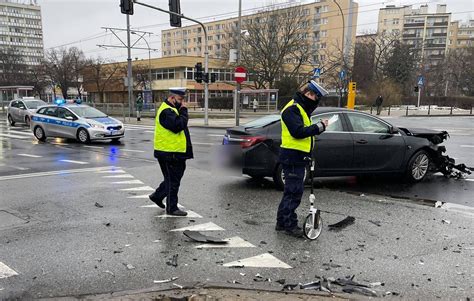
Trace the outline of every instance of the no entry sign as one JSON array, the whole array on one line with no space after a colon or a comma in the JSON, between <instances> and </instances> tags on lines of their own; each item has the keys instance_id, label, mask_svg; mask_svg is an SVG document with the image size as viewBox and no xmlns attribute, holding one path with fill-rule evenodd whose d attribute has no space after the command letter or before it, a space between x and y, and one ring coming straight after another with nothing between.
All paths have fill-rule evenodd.
<instances>
[{"instance_id":1,"label":"no entry sign","mask_svg":"<svg viewBox=\"0 0 474 301\"><path fill-rule=\"evenodd\" d=\"M244 67L240 67L240 66L235 68L235 80L237 83L241 83L245 81L247 76L247 71Z\"/></svg>"}]
</instances>

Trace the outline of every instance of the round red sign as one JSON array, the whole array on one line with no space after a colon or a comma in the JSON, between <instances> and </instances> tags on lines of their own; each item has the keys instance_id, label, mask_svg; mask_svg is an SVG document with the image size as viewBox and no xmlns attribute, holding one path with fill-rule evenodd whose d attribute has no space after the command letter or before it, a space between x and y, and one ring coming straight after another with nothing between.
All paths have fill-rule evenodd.
<instances>
[{"instance_id":1,"label":"round red sign","mask_svg":"<svg viewBox=\"0 0 474 301\"><path fill-rule=\"evenodd\" d=\"M237 83L241 83L245 81L247 76L247 71L244 67L240 67L240 66L235 68L235 80Z\"/></svg>"}]
</instances>

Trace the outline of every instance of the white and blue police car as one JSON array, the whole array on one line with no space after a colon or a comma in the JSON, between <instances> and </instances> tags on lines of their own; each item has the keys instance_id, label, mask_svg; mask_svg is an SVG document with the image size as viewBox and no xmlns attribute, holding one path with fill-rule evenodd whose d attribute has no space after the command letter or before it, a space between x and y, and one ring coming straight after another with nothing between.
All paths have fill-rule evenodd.
<instances>
[{"instance_id":1,"label":"white and blue police car","mask_svg":"<svg viewBox=\"0 0 474 301\"><path fill-rule=\"evenodd\" d=\"M72 101L56 100L54 104L41 107L31 118L31 128L35 137L41 141L45 141L47 137L56 137L76 139L82 143L89 143L90 141L111 139L114 143L124 137L125 131L123 124L119 121L90 106L83 104L78 100Z\"/></svg>"}]
</instances>

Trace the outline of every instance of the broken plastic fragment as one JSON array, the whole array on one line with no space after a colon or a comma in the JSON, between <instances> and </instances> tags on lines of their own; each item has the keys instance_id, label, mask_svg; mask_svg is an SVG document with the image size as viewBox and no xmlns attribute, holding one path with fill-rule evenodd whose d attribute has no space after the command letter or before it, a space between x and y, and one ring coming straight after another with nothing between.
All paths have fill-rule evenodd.
<instances>
[{"instance_id":1,"label":"broken plastic fragment","mask_svg":"<svg viewBox=\"0 0 474 301\"><path fill-rule=\"evenodd\" d=\"M221 244L225 244L228 242L218 238L205 235L197 231L193 231L185 230L183 233L184 235L193 240L198 242L207 243Z\"/></svg>"},{"instance_id":2,"label":"broken plastic fragment","mask_svg":"<svg viewBox=\"0 0 474 301\"><path fill-rule=\"evenodd\" d=\"M184 289L182 288L184 287L178 284L174 283L172 284L180 289Z\"/></svg>"},{"instance_id":3,"label":"broken plastic fragment","mask_svg":"<svg viewBox=\"0 0 474 301\"><path fill-rule=\"evenodd\" d=\"M161 280L154 280L154 282L155 284L168 283L176 280L180 278L178 277L172 277L172 278Z\"/></svg>"},{"instance_id":4,"label":"broken plastic fragment","mask_svg":"<svg viewBox=\"0 0 474 301\"><path fill-rule=\"evenodd\" d=\"M327 226L331 229L330 230L342 229L354 223L355 219L355 218L351 216L347 216L347 217L340 221L334 224L329 225Z\"/></svg>"},{"instance_id":5,"label":"broken plastic fragment","mask_svg":"<svg viewBox=\"0 0 474 301\"><path fill-rule=\"evenodd\" d=\"M376 292L370 289L365 287L355 286L350 286L342 288L343 292L351 293L356 293L361 294L367 296L377 297L378 296Z\"/></svg>"},{"instance_id":6,"label":"broken plastic fragment","mask_svg":"<svg viewBox=\"0 0 474 301\"><path fill-rule=\"evenodd\" d=\"M447 220L442 220L442 223L447 224L451 224L451 221Z\"/></svg>"},{"instance_id":7,"label":"broken plastic fragment","mask_svg":"<svg viewBox=\"0 0 474 301\"><path fill-rule=\"evenodd\" d=\"M166 263L168 265L176 267L178 266L178 254L176 254L172 256L173 257L169 259Z\"/></svg>"},{"instance_id":8,"label":"broken plastic fragment","mask_svg":"<svg viewBox=\"0 0 474 301\"><path fill-rule=\"evenodd\" d=\"M102 205L97 202L96 201L95 206L99 208L103 208L103 205Z\"/></svg>"},{"instance_id":9,"label":"broken plastic fragment","mask_svg":"<svg viewBox=\"0 0 474 301\"><path fill-rule=\"evenodd\" d=\"M287 284L283 286L282 290L284 291L286 290L291 291L295 289L298 285L299 284Z\"/></svg>"},{"instance_id":10,"label":"broken plastic fragment","mask_svg":"<svg viewBox=\"0 0 474 301\"><path fill-rule=\"evenodd\" d=\"M124 263L122 264L125 265L129 271L130 270L135 269L135 267L133 265Z\"/></svg>"},{"instance_id":11,"label":"broken plastic fragment","mask_svg":"<svg viewBox=\"0 0 474 301\"><path fill-rule=\"evenodd\" d=\"M315 282L305 283L307 284L302 284L300 285L300 289L314 289L318 290L321 289L321 285L320 281L313 281Z\"/></svg>"}]
</instances>

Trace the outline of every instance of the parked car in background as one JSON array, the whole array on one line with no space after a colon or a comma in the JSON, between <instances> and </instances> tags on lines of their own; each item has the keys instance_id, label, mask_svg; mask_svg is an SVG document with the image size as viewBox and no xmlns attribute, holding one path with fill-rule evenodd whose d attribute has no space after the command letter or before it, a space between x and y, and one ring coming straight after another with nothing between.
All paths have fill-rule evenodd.
<instances>
[{"instance_id":1,"label":"parked car in background","mask_svg":"<svg viewBox=\"0 0 474 301\"><path fill-rule=\"evenodd\" d=\"M332 121L324 133L315 137L315 147L313 151L316 163L316 176L354 176L380 174L399 174L405 176L409 181L416 182L422 181L430 171L439 171L443 168L442 163L446 161L442 155L446 147L438 145L448 138L448 132L418 129L397 128L386 121L366 113L340 108L321 107L312 112L311 119L313 123L325 118ZM227 129L223 142L224 146L239 146L241 158L232 162L240 161L242 173L255 178L272 177L277 187L281 189L284 185L284 177L281 166L278 161L281 142L281 126L280 115L269 115L240 126Z\"/></svg>"},{"instance_id":2,"label":"parked car in background","mask_svg":"<svg viewBox=\"0 0 474 301\"><path fill-rule=\"evenodd\" d=\"M10 125L13 126L17 123L23 123L30 127L30 124L32 115L36 112L38 108L47 104L47 103L39 99L35 99L34 97L25 97L21 99L16 99L11 101L7 109L7 118Z\"/></svg>"},{"instance_id":3,"label":"parked car in background","mask_svg":"<svg viewBox=\"0 0 474 301\"><path fill-rule=\"evenodd\" d=\"M87 143L97 140L110 140L117 142L124 137L125 131L123 123L88 105L82 104L78 101L68 103L64 101L53 105L48 105L41 108L34 114L31 120L31 128L35 137L40 141L44 141L49 137L58 137L75 139L82 143Z\"/></svg>"}]
</instances>

